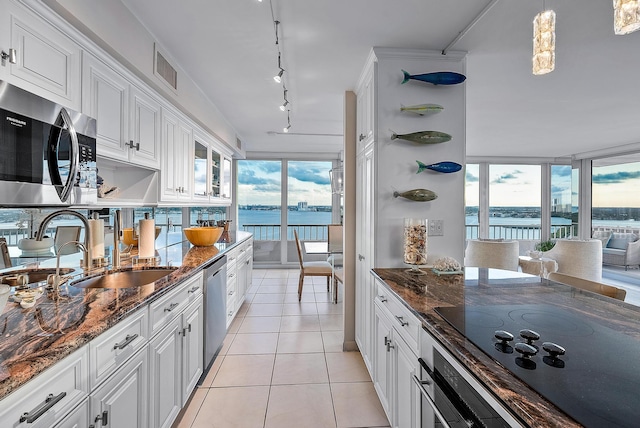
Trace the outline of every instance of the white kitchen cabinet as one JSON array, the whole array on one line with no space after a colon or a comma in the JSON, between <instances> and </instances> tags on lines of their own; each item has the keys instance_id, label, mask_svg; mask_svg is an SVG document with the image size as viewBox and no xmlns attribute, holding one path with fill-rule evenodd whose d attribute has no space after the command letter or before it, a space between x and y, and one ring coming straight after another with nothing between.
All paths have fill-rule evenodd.
<instances>
[{"instance_id":1,"label":"white kitchen cabinet","mask_svg":"<svg viewBox=\"0 0 640 428\"><path fill-rule=\"evenodd\" d=\"M236 267L237 273L237 285L238 301L236 302L238 310L243 304L247 289L251 286L253 263L253 252L252 239L242 244Z\"/></svg>"},{"instance_id":2,"label":"white kitchen cabinet","mask_svg":"<svg viewBox=\"0 0 640 428\"><path fill-rule=\"evenodd\" d=\"M196 202L208 205L231 205L231 186L230 182L231 172L231 163L229 157L221 152L218 146L210 139L198 132L194 132L193 171L192 179L193 181L193 192L192 199Z\"/></svg>"},{"instance_id":3,"label":"white kitchen cabinet","mask_svg":"<svg viewBox=\"0 0 640 428\"><path fill-rule=\"evenodd\" d=\"M156 319L154 333L149 346L150 380L149 387L150 427L170 427L184 404L185 404L203 372L203 318L202 275L198 275L195 280L188 280L170 295L151 305L151 311L159 315L151 317Z\"/></svg>"},{"instance_id":4,"label":"white kitchen cabinet","mask_svg":"<svg viewBox=\"0 0 640 428\"><path fill-rule=\"evenodd\" d=\"M160 103L132 84L119 73L91 54L85 53L83 59L82 86L83 90L82 111L97 120L97 155L155 169L159 168Z\"/></svg>"},{"instance_id":5,"label":"white kitchen cabinet","mask_svg":"<svg viewBox=\"0 0 640 428\"><path fill-rule=\"evenodd\" d=\"M89 400L90 404L90 428L106 427L111 428L148 428L148 398L147 394L148 388L148 363L146 346L120 367L116 373L90 394Z\"/></svg>"},{"instance_id":6,"label":"white kitchen cabinet","mask_svg":"<svg viewBox=\"0 0 640 428\"><path fill-rule=\"evenodd\" d=\"M82 403L67 415L63 420L56 424L54 428L84 428L90 425L89 416L89 400L85 399Z\"/></svg>"},{"instance_id":7,"label":"white kitchen cabinet","mask_svg":"<svg viewBox=\"0 0 640 428\"><path fill-rule=\"evenodd\" d=\"M386 315L378 306L374 306L374 354L373 358L374 364L373 379L374 385L382 406L389 420L392 421L392 410L391 406L392 402L392 357L391 350L393 346L393 340L391 322Z\"/></svg>"},{"instance_id":8,"label":"white kitchen cabinet","mask_svg":"<svg viewBox=\"0 0 640 428\"><path fill-rule=\"evenodd\" d=\"M3 2L4 10L0 11L0 47L6 52L15 48L17 59L15 64L8 62L0 68L0 78L19 87L77 111L80 110L81 93L80 80L81 48L73 40L52 25L19 4L12 2Z\"/></svg>"},{"instance_id":9,"label":"white kitchen cabinet","mask_svg":"<svg viewBox=\"0 0 640 428\"><path fill-rule=\"evenodd\" d=\"M374 135L374 129L376 109L375 85L376 64L374 63L366 68L356 91L357 101L356 127L357 129L357 152L359 153L375 140Z\"/></svg>"},{"instance_id":10,"label":"white kitchen cabinet","mask_svg":"<svg viewBox=\"0 0 640 428\"><path fill-rule=\"evenodd\" d=\"M357 160L356 215L358 219L356 231L356 305L355 309L356 317L356 340L364 361L371 374L373 369L372 351L373 333L373 305L374 285L370 271L374 266L375 231L374 224L375 159L373 147L369 146L368 150L358 155Z\"/></svg>"},{"instance_id":11,"label":"white kitchen cabinet","mask_svg":"<svg viewBox=\"0 0 640 428\"><path fill-rule=\"evenodd\" d=\"M83 346L48 369L21 387L2 399L2 405L0 409L0 426L39 428L50 427L61 421L68 413L88 396L90 390L88 381L89 365L88 346ZM44 412L39 415L37 409L41 409L44 405Z\"/></svg>"},{"instance_id":12,"label":"white kitchen cabinet","mask_svg":"<svg viewBox=\"0 0 640 428\"><path fill-rule=\"evenodd\" d=\"M245 300L246 292L251 285L251 281L253 265L253 238L249 238L238 245L227 253L227 328L229 327Z\"/></svg>"},{"instance_id":13,"label":"white kitchen cabinet","mask_svg":"<svg viewBox=\"0 0 640 428\"><path fill-rule=\"evenodd\" d=\"M191 127L183 121L175 114L166 109L162 109L162 154L161 185L160 200L166 202L178 202L191 199L191 181L193 141L193 132Z\"/></svg>"}]
</instances>

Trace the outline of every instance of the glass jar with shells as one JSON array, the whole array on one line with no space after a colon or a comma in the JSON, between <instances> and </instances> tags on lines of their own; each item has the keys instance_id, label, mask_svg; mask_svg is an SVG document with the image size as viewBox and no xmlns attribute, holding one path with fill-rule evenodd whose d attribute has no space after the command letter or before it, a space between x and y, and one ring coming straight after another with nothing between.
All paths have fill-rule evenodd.
<instances>
[{"instance_id":1,"label":"glass jar with shells","mask_svg":"<svg viewBox=\"0 0 640 428\"><path fill-rule=\"evenodd\" d=\"M425 274L419 268L420 265L426 265L427 261L427 242L428 220L417 218L404 218L403 238L404 258L404 264L411 265L410 273L417 274Z\"/></svg>"}]
</instances>

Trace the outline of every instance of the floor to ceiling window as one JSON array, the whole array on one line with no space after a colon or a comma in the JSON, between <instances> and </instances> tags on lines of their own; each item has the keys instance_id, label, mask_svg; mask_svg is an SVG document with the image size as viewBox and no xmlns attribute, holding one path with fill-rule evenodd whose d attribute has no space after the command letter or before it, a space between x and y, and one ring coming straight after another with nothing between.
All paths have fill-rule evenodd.
<instances>
[{"instance_id":1,"label":"floor to ceiling window","mask_svg":"<svg viewBox=\"0 0 640 428\"><path fill-rule=\"evenodd\" d=\"M577 225L577 205L573 211L572 184L572 167L569 165L550 165L551 172L550 193L551 199L550 207L551 227L549 236L553 239L576 236L575 229L575 225Z\"/></svg>"},{"instance_id":2,"label":"floor to ceiling window","mask_svg":"<svg viewBox=\"0 0 640 428\"><path fill-rule=\"evenodd\" d=\"M479 164L467 164L465 167L465 203L466 239L476 239L480 237L479 232L480 219L479 218L479 209L480 205L479 198L480 193L479 192L480 187L479 176Z\"/></svg>"},{"instance_id":3,"label":"floor to ceiling window","mask_svg":"<svg viewBox=\"0 0 640 428\"><path fill-rule=\"evenodd\" d=\"M592 227L610 229L640 229L640 194L637 190L640 186L640 161L630 162L634 157L628 157L625 163L625 157L619 157L594 160L592 165Z\"/></svg>"},{"instance_id":4,"label":"floor to ceiling window","mask_svg":"<svg viewBox=\"0 0 640 428\"><path fill-rule=\"evenodd\" d=\"M489 168L489 238L522 239L540 239L541 215L541 165L507 165L491 164Z\"/></svg>"},{"instance_id":5,"label":"floor to ceiling window","mask_svg":"<svg viewBox=\"0 0 640 428\"><path fill-rule=\"evenodd\" d=\"M244 230L254 234L254 260L256 264L284 264L297 262L293 230L297 231L301 240L326 241L327 225L332 223L332 212L341 208L332 206L332 197L329 173L333 165L333 161L324 161L290 160L238 160L237 174L238 186L237 196L238 216L238 230Z\"/></svg>"}]
</instances>

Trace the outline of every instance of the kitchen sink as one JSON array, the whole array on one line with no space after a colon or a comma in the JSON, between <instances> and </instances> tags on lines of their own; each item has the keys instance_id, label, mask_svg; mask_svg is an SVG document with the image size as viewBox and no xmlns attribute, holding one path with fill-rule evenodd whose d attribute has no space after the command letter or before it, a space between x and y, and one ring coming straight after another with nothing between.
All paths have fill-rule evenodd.
<instances>
[{"instance_id":1,"label":"kitchen sink","mask_svg":"<svg viewBox=\"0 0 640 428\"><path fill-rule=\"evenodd\" d=\"M107 288L111 289L118 288L132 288L139 287L150 284L171 274L177 268L154 268L154 269L119 271L108 272L103 275L79 280L71 283L72 286L80 288Z\"/></svg>"},{"instance_id":2,"label":"kitchen sink","mask_svg":"<svg viewBox=\"0 0 640 428\"><path fill-rule=\"evenodd\" d=\"M34 284L40 282L47 281L48 276L57 272L55 268L50 269L24 269L8 272L0 275L0 282L12 286ZM74 269L64 268L60 268L59 274L62 276L68 275L74 271ZM24 280L24 284L20 282Z\"/></svg>"}]
</instances>

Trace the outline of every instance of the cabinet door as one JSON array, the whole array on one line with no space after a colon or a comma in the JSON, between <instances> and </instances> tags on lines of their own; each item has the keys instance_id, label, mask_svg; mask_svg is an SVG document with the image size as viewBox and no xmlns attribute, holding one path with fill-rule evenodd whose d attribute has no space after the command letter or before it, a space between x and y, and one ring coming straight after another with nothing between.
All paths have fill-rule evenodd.
<instances>
[{"instance_id":1,"label":"cabinet door","mask_svg":"<svg viewBox=\"0 0 640 428\"><path fill-rule=\"evenodd\" d=\"M202 304L203 300L201 296L187 308L183 314L182 333L183 355L183 361L182 365L183 371L182 375L183 381L182 404L185 404L203 372L203 313Z\"/></svg>"},{"instance_id":2,"label":"cabinet door","mask_svg":"<svg viewBox=\"0 0 640 428\"><path fill-rule=\"evenodd\" d=\"M381 309L374 305L374 356L373 360L374 366L374 385L383 408L389 420L392 420L391 402L392 394L392 350L394 346L393 341L391 323Z\"/></svg>"},{"instance_id":3,"label":"cabinet door","mask_svg":"<svg viewBox=\"0 0 640 428\"><path fill-rule=\"evenodd\" d=\"M148 399L147 394L148 387L147 370L147 352L146 347L130 360L117 372L100 387L90 395L90 416L91 422L95 427L122 428L147 428Z\"/></svg>"},{"instance_id":4,"label":"cabinet door","mask_svg":"<svg viewBox=\"0 0 640 428\"><path fill-rule=\"evenodd\" d=\"M89 404L88 399L86 399L59 423L54 426L54 428L84 428L90 425L89 417Z\"/></svg>"},{"instance_id":5,"label":"cabinet door","mask_svg":"<svg viewBox=\"0 0 640 428\"><path fill-rule=\"evenodd\" d=\"M222 168L223 168L222 172L221 195L222 198L230 200L232 196L231 184L232 176L232 166L231 159L224 157L223 162Z\"/></svg>"},{"instance_id":6,"label":"cabinet door","mask_svg":"<svg viewBox=\"0 0 640 428\"><path fill-rule=\"evenodd\" d=\"M160 105L157 101L147 94L134 86L131 86L131 113L130 122L129 145L130 159L134 164L145 166L156 169L160 169Z\"/></svg>"},{"instance_id":7,"label":"cabinet door","mask_svg":"<svg viewBox=\"0 0 640 428\"><path fill-rule=\"evenodd\" d=\"M357 130L358 134L357 139L357 148L359 152L368 146L374 140L375 110L375 88L374 84L375 74L375 64L373 64L365 80L357 93Z\"/></svg>"},{"instance_id":8,"label":"cabinet door","mask_svg":"<svg viewBox=\"0 0 640 428\"><path fill-rule=\"evenodd\" d=\"M81 50L75 42L52 26L17 5L10 5L11 15L9 19L2 18L3 22L8 24L10 18L11 38L11 46L2 47L16 49L17 55L17 64L8 64L10 69L11 81L19 80L18 85L29 91L76 110L80 111L80 62Z\"/></svg>"},{"instance_id":9,"label":"cabinet door","mask_svg":"<svg viewBox=\"0 0 640 428\"><path fill-rule=\"evenodd\" d=\"M149 387L150 427L171 427L182 406L181 368L182 364L182 345L181 341L182 321L178 316L150 342L149 355L150 382Z\"/></svg>"},{"instance_id":10,"label":"cabinet door","mask_svg":"<svg viewBox=\"0 0 640 428\"><path fill-rule=\"evenodd\" d=\"M176 156L182 159L182 153L179 149L178 145L180 144L179 135L179 122L176 116L167 111L162 111L162 156L161 183L161 200L176 200L178 195L180 178L178 174L177 168L179 164L176 160Z\"/></svg>"},{"instance_id":11,"label":"cabinet door","mask_svg":"<svg viewBox=\"0 0 640 428\"><path fill-rule=\"evenodd\" d=\"M208 182L208 163L210 150L208 146L199 142L197 136L194 141L193 162L193 198L196 200L201 200L204 202L208 201L210 192Z\"/></svg>"},{"instance_id":12,"label":"cabinet door","mask_svg":"<svg viewBox=\"0 0 640 428\"><path fill-rule=\"evenodd\" d=\"M178 164L175 169L179 175L180 182L179 184L178 199L191 199L192 195L192 187L193 177L192 179L193 166L192 162L193 158L193 129L181 121L179 129L179 142L176 146L176 151L174 149L175 159Z\"/></svg>"},{"instance_id":13,"label":"cabinet door","mask_svg":"<svg viewBox=\"0 0 640 428\"><path fill-rule=\"evenodd\" d=\"M420 394L415 384L412 379L413 375L418 374L417 359L419 358L411 351L409 347L399 335L394 335L395 354L394 391L394 417L393 426L396 428L420 428Z\"/></svg>"},{"instance_id":14,"label":"cabinet door","mask_svg":"<svg viewBox=\"0 0 640 428\"><path fill-rule=\"evenodd\" d=\"M125 146L128 126L128 110L129 84L125 79L98 59L85 53L83 63L83 92L82 109L84 113L96 119L97 125L97 154L114 159L128 161L128 147Z\"/></svg>"},{"instance_id":15,"label":"cabinet door","mask_svg":"<svg viewBox=\"0 0 640 428\"><path fill-rule=\"evenodd\" d=\"M211 158L210 162L211 170L210 180L211 186L211 196L214 198L220 198L221 193L222 169L222 158L220 154L214 150L211 150Z\"/></svg>"}]
</instances>

